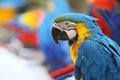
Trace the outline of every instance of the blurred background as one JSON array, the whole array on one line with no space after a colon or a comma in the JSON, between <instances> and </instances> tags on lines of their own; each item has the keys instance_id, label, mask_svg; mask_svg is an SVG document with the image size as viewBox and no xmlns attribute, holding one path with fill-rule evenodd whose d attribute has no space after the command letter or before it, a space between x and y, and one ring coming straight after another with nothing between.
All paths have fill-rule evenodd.
<instances>
[{"instance_id":1,"label":"blurred background","mask_svg":"<svg viewBox=\"0 0 120 80\"><path fill-rule=\"evenodd\" d=\"M98 18L97 22L100 26L104 34L114 40L120 45L120 0L0 0L0 80L74 80L73 71L73 67L70 66L73 65L73 63L70 56L69 50L69 46L67 42L61 42L60 46L58 46L52 41L51 34L52 23L56 17L64 13L75 12L86 14ZM63 74L59 71L58 70L62 69L64 73L64 68L69 67L70 65L69 71L67 73ZM55 73L53 73L57 71L62 75L60 75L55 77Z\"/></svg>"}]
</instances>

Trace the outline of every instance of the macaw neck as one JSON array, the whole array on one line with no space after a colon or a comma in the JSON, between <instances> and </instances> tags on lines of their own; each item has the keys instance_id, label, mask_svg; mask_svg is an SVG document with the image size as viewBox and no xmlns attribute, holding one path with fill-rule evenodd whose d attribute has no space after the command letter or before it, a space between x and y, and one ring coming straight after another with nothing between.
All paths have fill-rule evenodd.
<instances>
[{"instance_id":1,"label":"macaw neck","mask_svg":"<svg viewBox=\"0 0 120 80\"><path fill-rule=\"evenodd\" d=\"M75 41L74 42L70 47L70 51L73 62L75 65L76 61L78 52L78 49L81 43L86 39L90 38L91 35L89 31L85 26L83 23L80 23L76 24L75 28L77 32L78 36L77 40Z\"/></svg>"},{"instance_id":2,"label":"macaw neck","mask_svg":"<svg viewBox=\"0 0 120 80\"><path fill-rule=\"evenodd\" d=\"M77 32L78 36L76 40L77 41L73 41L75 42L70 46L70 51L73 62L75 65L78 53L78 49L81 43L86 40L88 39L97 40L101 38L101 36L105 36L104 35L100 29L97 30L97 31L93 29L91 31L87 29L83 23L80 23L76 25L75 28Z\"/></svg>"}]
</instances>

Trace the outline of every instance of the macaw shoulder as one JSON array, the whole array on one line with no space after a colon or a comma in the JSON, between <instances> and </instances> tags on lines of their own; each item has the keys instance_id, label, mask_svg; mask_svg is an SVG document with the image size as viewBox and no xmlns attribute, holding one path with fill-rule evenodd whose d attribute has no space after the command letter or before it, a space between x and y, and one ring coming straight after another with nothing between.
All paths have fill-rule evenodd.
<instances>
[{"instance_id":1,"label":"macaw shoulder","mask_svg":"<svg viewBox=\"0 0 120 80\"><path fill-rule=\"evenodd\" d=\"M101 77L101 79L102 80L120 80L120 65L119 67L120 63L120 58L118 54L111 50L110 51L110 47L108 47L105 43L101 44L100 42L89 40L87 40L83 42L79 47L77 60L76 65L78 67L80 67L80 72L81 70L82 74L84 74L86 78L90 79L89 75L90 76L91 76L95 78L96 77L96 79L94 80L100 80L98 79L97 78ZM106 75L113 75L109 77L108 77L105 79L104 79ZM102 77L100 76L104 76ZM119 79L116 79L117 78Z\"/></svg>"},{"instance_id":2,"label":"macaw shoulder","mask_svg":"<svg viewBox=\"0 0 120 80\"><path fill-rule=\"evenodd\" d=\"M101 49L103 46L98 42L100 41L95 40L97 41L89 40L90 39L86 40L80 44L82 45L79 46L79 50L91 51L92 50ZM95 52L96 52L96 51L95 50Z\"/></svg>"},{"instance_id":3,"label":"macaw shoulder","mask_svg":"<svg viewBox=\"0 0 120 80\"><path fill-rule=\"evenodd\" d=\"M108 38L104 38L98 41L92 40L86 40L79 46L78 53L77 64L82 64L80 62L82 61L79 59L83 59L86 60L86 58L89 62L89 58L93 60L94 59L96 59L97 61L98 62L102 60L102 61L106 59L107 60L109 60L114 61L115 60L114 64L115 63L117 63L117 65L120 69L120 47L116 44L118 43L116 43L110 39ZM97 59L101 59L99 60ZM108 62L110 61L106 61Z\"/></svg>"},{"instance_id":4,"label":"macaw shoulder","mask_svg":"<svg viewBox=\"0 0 120 80\"><path fill-rule=\"evenodd\" d=\"M79 47L78 51L78 55L76 64L79 66L81 66L81 63L84 62L85 62L86 65L89 65L94 63L97 64L102 64L108 60L106 59L109 59L111 55L109 51L103 46L100 44L98 43L100 42L89 40L85 40Z\"/></svg>"}]
</instances>

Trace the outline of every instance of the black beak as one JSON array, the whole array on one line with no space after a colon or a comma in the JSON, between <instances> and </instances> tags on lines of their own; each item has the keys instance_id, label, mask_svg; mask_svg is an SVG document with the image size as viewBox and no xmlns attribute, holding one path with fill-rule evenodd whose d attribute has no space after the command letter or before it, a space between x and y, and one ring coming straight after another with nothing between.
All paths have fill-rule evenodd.
<instances>
[{"instance_id":1,"label":"black beak","mask_svg":"<svg viewBox=\"0 0 120 80\"><path fill-rule=\"evenodd\" d=\"M55 43L58 44L58 40L69 40L69 38L65 31L62 31L54 27L52 29L52 37Z\"/></svg>"}]
</instances>

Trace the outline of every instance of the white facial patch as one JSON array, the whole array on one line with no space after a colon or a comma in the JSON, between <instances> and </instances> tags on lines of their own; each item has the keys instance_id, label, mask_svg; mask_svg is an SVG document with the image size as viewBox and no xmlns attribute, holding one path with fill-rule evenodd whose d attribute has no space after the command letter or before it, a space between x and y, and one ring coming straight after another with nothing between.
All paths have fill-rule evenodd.
<instances>
[{"instance_id":1,"label":"white facial patch","mask_svg":"<svg viewBox=\"0 0 120 80\"><path fill-rule=\"evenodd\" d=\"M77 32L75 30L71 30L67 31L65 29L65 31L67 34L70 40L74 38L76 36Z\"/></svg>"}]
</instances>

